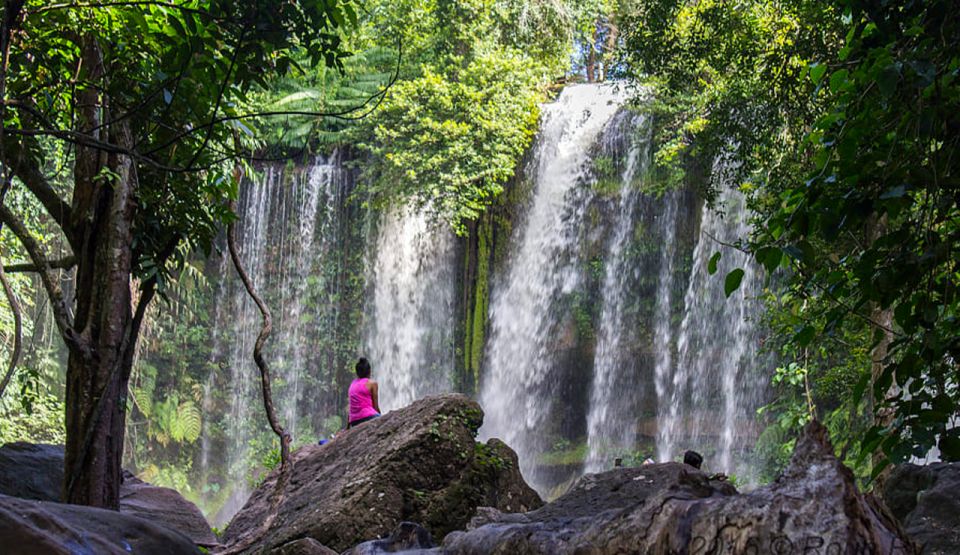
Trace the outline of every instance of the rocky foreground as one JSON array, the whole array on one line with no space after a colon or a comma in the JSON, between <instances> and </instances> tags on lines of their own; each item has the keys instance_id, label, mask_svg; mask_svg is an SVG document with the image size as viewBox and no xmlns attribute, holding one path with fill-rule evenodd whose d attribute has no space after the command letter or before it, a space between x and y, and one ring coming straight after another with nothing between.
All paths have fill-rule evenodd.
<instances>
[{"instance_id":1,"label":"rocky foreground","mask_svg":"<svg viewBox=\"0 0 960 555\"><path fill-rule=\"evenodd\" d=\"M194 506L174 492L125 477L120 513L56 503L62 472L62 452L55 446L8 445L0 449L0 551L16 553L197 553L198 544L216 553L324 554L374 555L399 552L429 554L626 554L630 553L867 554L960 553L960 465L903 466L892 476L884 493L892 512L883 502L858 490L851 472L835 458L825 429L815 422L808 426L785 473L774 483L742 495L725 481L712 479L692 467L676 463L656 464L583 476L568 493L545 506L521 478L515 453L498 439L481 444L474 440L483 417L479 405L460 394L431 397L341 434L327 445L309 445L295 452L290 472L272 472L226 529L219 545Z\"/></svg>"},{"instance_id":2,"label":"rocky foreground","mask_svg":"<svg viewBox=\"0 0 960 555\"><path fill-rule=\"evenodd\" d=\"M658 464L585 476L570 492L545 507L523 515L505 515L492 511L481 513L471 524L469 531L448 535L437 552L451 554L528 554L539 553L574 554L655 553L788 553L911 554L917 550L879 500L857 491L852 473L835 458L824 427L815 422L808 426L785 473L774 484L740 495L727 484L710 480L702 472L678 463Z\"/></svg>"},{"instance_id":3,"label":"rocky foreground","mask_svg":"<svg viewBox=\"0 0 960 555\"><path fill-rule=\"evenodd\" d=\"M538 508L543 502L521 477L515 452L497 439L484 444L474 441L484 414L477 403L460 394L447 394L424 399L340 434L327 444L302 447L293 456L293 470L286 476L275 470L228 525L223 540L227 552L249 552L301 550L313 541L339 552L370 539L387 535L405 520L421 523L439 540L451 531L464 528L479 506L489 506L505 512L522 512Z\"/></svg>"},{"instance_id":4,"label":"rocky foreground","mask_svg":"<svg viewBox=\"0 0 960 555\"><path fill-rule=\"evenodd\" d=\"M4 552L2 546L18 546L12 553L159 553L199 553L197 547L212 548L219 544L216 537L199 509L173 489L150 485L125 472L120 492L120 513L58 503L63 479L64 452L62 446L24 443L11 443L0 447L0 552Z\"/></svg>"}]
</instances>

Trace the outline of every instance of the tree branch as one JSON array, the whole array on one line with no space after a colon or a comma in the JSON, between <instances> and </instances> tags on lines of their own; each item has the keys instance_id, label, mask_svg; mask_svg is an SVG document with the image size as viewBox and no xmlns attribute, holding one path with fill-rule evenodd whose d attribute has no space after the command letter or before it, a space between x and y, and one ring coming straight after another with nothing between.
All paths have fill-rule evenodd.
<instances>
[{"instance_id":1,"label":"tree branch","mask_svg":"<svg viewBox=\"0 0 960 555\"><path fill-rule=\"evenodd\" d=\"M211 124L208 123L207 132L200 147L196 150L187 164L187 168L192 168L208 145L213 133L214 128L212 122L217 120L217 114L219 110L234 70L241 51L243 47L247 29L245 27L241 32L231 57L229 66L221 84L215 101L211 115Z\"/></svg>"},{"instance_id":2,"label":"tree branch","mask_svg":"<svg viewBox=\"0 0 960 555\"><path fill-rule=\"evenodd\" d=\"M127 1L93 2L63 3L50 5L27 12L27 16L55 10L66 9L100 8L107 7L128 7L155 6L173 8L186 13L190 13L200 15L218 21L224 20L204 10L193 8L172 2L166 2L154 0L129 0Z\"/></svg>"},{"instance_id":3,"label":"tree branch","mask_svg":"<svg viewBox=\"0 0 960 555\"><path fill-rule=\"evenodd\" d=\"M14 345L7 371L0 382L0 399L2 399L4 393L14 373L20 359L22 346L22 313L20 304L3 268L2 262L0 264L0 281L14 317Z\"/></svg>"},{"instance_id":4,"label":"tree branch","mask_svg":"<svg viewBox=\"0 0 960 555\"><path fill-rule=\"evenodd\" d=\"M63 298L62 292L52 273L53 268L42 252L40 245L25 226L6 206L0 205L0 222L8 226L24 247L37 269L43 285L51 301L51 306L55 321L68 346L85 351L85 348L73 329L70 315Z\"/></svg>"},{"instance_id":5,"label":"tree branch","mask_svg":"<svg viewBox=\"0 0 960 555\"><path fill-rule=\"evenodd\" d=\"M275 434L280 438L281 446L281 472L284 473L289 467L289 449L292 437L282 427L279 423L273 406L269 367L262 353L262 348L272 329L272 318L268 307L256 292L251 280L245 270L237 250L235 228L237 223L233 221L228 224L227 233L228 248L234 265L249 295L255 302L263 318L263 326L254 346L253 355L261 375L261 383L264 406L270 426ZM230 207L232 212L236 212L236 203L231 200Z\"/></svg>"},{"instance_id":6,"label":"tree branch","mask_svg":"<svg viewBox=\"0 0 960 555\"><path fill-rule=\"evenodd\" d=\"M3 271L7 273L37 273L44 270L31 262L19 262L4 266ZM54 269L68 269L74 267L77 261L75 256L70 255L66 257L48 262L49 268Z\"/></svg>"},{"instance_id":7,"label":"tree branch","mask_svg":"<svg viewBox=\"0 0 960 555\"><path fill-rule=\"evenodd\" d=\"M319 118L327 117L345 121L359 121L369 116L381 105L389 91L397 81L402 66L403 54L402 42L398 40L398 54L395 68L390 80L382 89L370 95L361 103L339 111L327 112L303 110L275 110L214 117L208 123L190 128L180 132L172 138L147 152L147 156L158 152L176 143L193 134L206 130L210 133L210 128L216 125L233 121L238 121L263 117L290 116L299 116ZM374 105L365 110L363 109L376 99Z\"/></svg>"}]
</instances>

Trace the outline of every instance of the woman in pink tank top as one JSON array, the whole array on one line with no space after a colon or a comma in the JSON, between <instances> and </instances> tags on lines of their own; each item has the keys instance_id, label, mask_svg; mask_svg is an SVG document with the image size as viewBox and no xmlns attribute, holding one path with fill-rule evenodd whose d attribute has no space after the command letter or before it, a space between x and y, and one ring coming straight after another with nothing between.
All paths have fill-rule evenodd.
<instances>
[{"instance_id":1,"label":"woman in pink tank top","mask_svg":"<svg viewBox=\"0 0 960 555\"><path fill-rule=\"evenodd\" d=\"M380 411L378 399L378 383L370 379L371 371L370 365L366 358L361 357L356 364L355 369L357 377L351 384L348 391L349 397L349 413L347 429L380 416Z\"/></svg>"}]
</instances>

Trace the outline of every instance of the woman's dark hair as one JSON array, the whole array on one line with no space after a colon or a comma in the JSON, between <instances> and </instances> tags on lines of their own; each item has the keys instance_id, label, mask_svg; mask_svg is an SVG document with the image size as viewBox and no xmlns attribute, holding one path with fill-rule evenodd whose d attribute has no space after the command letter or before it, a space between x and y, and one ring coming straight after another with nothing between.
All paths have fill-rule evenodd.
<instances>
[{"instance_id":1,"label":"woman's dark hair","mask_svg":"<svg viewBox=\"0 0 960 555\"><path fill-rule=\"evenodd\" d=\"M370 364L366 358L360 357L355 366L355 370L358 378L369 378L371 373L371 368Z\"/></svg>"}]
</instances>

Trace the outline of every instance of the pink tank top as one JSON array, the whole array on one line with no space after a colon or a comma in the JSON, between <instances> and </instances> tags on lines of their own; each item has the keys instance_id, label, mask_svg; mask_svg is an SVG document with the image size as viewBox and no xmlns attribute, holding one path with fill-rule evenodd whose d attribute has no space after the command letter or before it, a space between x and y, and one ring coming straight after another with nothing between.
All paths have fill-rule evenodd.
<instances>
[{"instance_id":1,"label":"pink tank top","mask_svg":"<svg viewBox=\"0 0 960 555\"><path fill-rule=\"evenodd\" d=\"M349 417L348 422L351 422L379 414L373 406L371 393L367 387L368 378L360 378L353 380L348 390L349 396Z\"/></svg>"}]
</instances>

